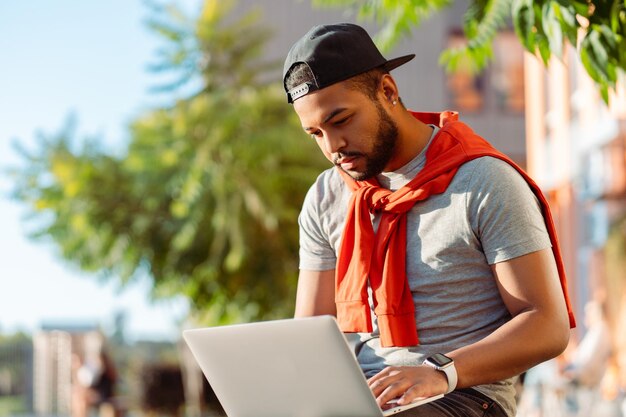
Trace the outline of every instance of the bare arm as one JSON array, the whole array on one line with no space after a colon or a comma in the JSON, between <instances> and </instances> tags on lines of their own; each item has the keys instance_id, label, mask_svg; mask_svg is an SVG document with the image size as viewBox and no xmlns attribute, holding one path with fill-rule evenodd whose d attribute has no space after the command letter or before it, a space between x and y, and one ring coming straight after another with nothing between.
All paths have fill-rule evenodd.
<instances>
[{"instance_id":1,"label":"bare arm","mask_svg":"<svg viewBox=\"0 0 626 417\"><path fill-rule=\"evenodd\" d=\"M317 271L301 270L299 275L296 300L295 317L303 317L319 315L331 315L336 316L335 295L335 270Z\"/></svg>"},{"instance_id":2,"label":"bare arm","mask_svg":"<svg viewBox=\"0 0 626 417\"><path fill-rule=\"evenodd\" d=\"M552 252L549 248L493 265L492 269L502 298L512 316L511 320L482 340L451 352L443 352L454 359L458 374L458 388L494 382L514 376L541 362L556 356L564 350L569 340L569 320ZM370 385L380 405L404 393L401 403L408 403L416 398L445 392L447 385L445 375L426 366L408 367L389 367L370 379Z\"/></svg>"},{"instance_id":3,"label":"bare arm","mask_svg":"<svg viewBox=\"0 0 626 417\"><path fill-rule=\"evenodd\" d=\"M557 356L565 349L569 340L569 321L552 251L550 248L491 266L503 300L513 318L492 334L478 343L462 348L450 353L456 362L458 357L459 386L464 387L500 380L516 375L539 363Z\"/></svg>"}]
</instances>

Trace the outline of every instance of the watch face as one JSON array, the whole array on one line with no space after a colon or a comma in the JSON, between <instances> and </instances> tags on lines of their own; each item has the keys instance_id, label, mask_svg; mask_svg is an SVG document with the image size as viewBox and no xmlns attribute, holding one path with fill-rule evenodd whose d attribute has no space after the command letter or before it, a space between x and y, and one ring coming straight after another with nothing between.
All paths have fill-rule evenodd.
<instances>
[{"instance_id":1,"label":"watch face","mask_svg":"<svg viewBox=\"0 0 626 417\"><path fill-rule=\"evenodd\" d=\"M428 358L429 361L435 364L439 367L442 367L449 364L453 362L454 361L450 358L442 354L438 353L436 353Z\"/></svg>"}]
</instances>

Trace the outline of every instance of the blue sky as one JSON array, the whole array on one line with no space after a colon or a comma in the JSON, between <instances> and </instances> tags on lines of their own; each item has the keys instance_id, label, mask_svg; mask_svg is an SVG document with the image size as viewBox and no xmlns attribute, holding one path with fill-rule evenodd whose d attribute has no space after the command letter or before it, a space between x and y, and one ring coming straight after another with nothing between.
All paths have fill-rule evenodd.
<instances>
[{"instance_id":1,"label":"blue sky","mask_svg":"<svg viewBox=\"0 0 626 417\"><path fill-rule=\"evenodd\" d=\"M71 113L78 121L78 137L97 135L109 147L121 146L127 138L126 125L134 116L164 101L164 97L148 92L157 80L146 68L160 42L157 36L148 31L144 24L148 11L141 0L82 1L78 0L22 0L0 2L0 170L19 163L20 159L11 147L11 142L18 141L26 147L31 147L38 132L53 133L61 129ZM51 245L26 239L23 218L27 208L6 197L12 185L4 173L0 173L0 332L34 331L44 322L97 322L107 329L115 311L124 310L128 315L127 336L131 338L175 339L180 335L176 322L185 315L186 303L181 299L152 303L148 301L149 281L140 282L122 290L112 283L103 284L93 276L82 273L58 257ZM185 6L194 5L198 2L185 0Z\"/></svg>"}]
</instances>

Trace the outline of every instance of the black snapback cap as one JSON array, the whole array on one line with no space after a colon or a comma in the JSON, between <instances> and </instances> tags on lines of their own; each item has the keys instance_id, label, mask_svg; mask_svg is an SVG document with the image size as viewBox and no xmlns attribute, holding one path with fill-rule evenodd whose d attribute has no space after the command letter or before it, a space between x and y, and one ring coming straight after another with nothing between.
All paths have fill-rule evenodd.
<instances>
[{"instance_id":1,"label":"black snapback cap","mask_svg":"<svg viewBox=\"0 0 626 417\"><path fill-rule=\"evenodd\" d=\"M289 103L309 93L326 87L378 67L389 71L413 59L415 54L406 55L390 60L384 58L365 29L357 25L349 23L340 23L325 25L315 26L292 46L285 61L283 71L283 83ZM308 82L299 85L287 91L286 81L287 77L294 66L301 63L306 64L314 75L314 83Z\"/></svg>"}]
</instances>

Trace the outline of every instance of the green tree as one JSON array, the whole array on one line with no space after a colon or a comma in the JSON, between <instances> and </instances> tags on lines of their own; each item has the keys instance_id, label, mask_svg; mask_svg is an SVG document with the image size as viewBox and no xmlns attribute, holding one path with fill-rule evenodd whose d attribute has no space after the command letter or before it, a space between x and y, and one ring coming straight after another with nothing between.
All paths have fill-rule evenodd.
<instances>
[{"instance_id":1,"label":"green tree","mask_svg":"<svg viewBox=\"0 0 626 417\"><path fill-rule=\"evenodd\" d=\"M589 0L472 0L465 14L463 25L467 41L463 47L448 49L441 54L440 61L451 72L461 65L473 71L480 71L487 65L492 56L492 42L498 31L512 20L519 40L528 51L539 56L547 66L551 55L562 57L566 42L575 47L587 72L596 83L605 101L608 102L608 90L614 88L620 72L626 71L626 3L622 0L595 1ZM347 8L357 11L359 18L378 22L382 26L376 40L383 49L388 49L402 37L409 34L424 18L450 5L453 0L312 0L314 5Z\"/></svg>"},{"instance_id":2,"label":"green tree","mask_svg":"<svg viewBox=\"0 0 626 417\"><path fill-rule=\"evenodd\" d=\"M25 165L16 171L15 196L32 207L31 226L35 237L51 238L62 257L85 271L97 272L101 277L126 283L145 274L154 281L154 297L166 297L182 294L187 296L197 319L208 324L288 316L293 306L297 268L297 214L308 186L325 163L313 149L315 143L306 140L279 86L263 84L264 71L274 67L260 58L263 45L270 35L251 13L237 20L229 13L231 2L207 0L197 18L189 18L172 6L153 6L154 17L148 24L166 40L153 69L175 77L163 87L174 92L187 91L187 96L170 107L151 110L131 122L129 147L117 155L103 151L96 140L77 140L72 122L55 135L43 135L35 150L23 150Z\"/></svg>"}]
</instances>

